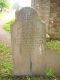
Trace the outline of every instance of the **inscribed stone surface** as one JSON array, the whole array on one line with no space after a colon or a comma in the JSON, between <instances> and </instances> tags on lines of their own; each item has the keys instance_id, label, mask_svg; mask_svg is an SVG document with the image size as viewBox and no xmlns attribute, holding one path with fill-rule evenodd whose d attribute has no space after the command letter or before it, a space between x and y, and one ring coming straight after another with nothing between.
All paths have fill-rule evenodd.
<instances>
[{"instance_id":1,"label":"inscribed stone surface","mask_svg":"<svg viewBox=\"0 0 60 80\"><path fill-rule=\"evenodd\" d=\"M16 12L16 18L15 22L12 27L11 29L12 31L11 35L12 39L12 50L14 62L14 74L17 75L33 75L31 74L36 75L44 74L44 65L46 64L43 64L44 60L45 52L45 27L44 25L39 18L39 17L36 11L32 8L28 7L25 7L23 8L19 11Z\"/></svg>"}]
</instances>

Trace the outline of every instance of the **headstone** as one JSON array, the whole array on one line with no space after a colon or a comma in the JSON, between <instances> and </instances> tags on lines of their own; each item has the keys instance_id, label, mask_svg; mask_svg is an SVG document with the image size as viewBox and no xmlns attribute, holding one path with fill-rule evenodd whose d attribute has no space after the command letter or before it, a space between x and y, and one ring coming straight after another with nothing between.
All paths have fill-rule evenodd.
<instances>
[{"instance_id":1,"label":"headstone","mask_svg":"<svg viewBox=\"0 0 60 80\"><path fill-rule=\"evenodd\" d=\"M44 74L45 69L44 71L45 64L43 64L45 56L45 26L41 21L39 18L39 17L36 11L32 8L28 7L25 7L21 9L22 10L16 12L16 18L15 22L11 28L12 33L11 31L12 46L13 59L14 63L14 75L37 75Z\"/></svg>"}]
</instances>

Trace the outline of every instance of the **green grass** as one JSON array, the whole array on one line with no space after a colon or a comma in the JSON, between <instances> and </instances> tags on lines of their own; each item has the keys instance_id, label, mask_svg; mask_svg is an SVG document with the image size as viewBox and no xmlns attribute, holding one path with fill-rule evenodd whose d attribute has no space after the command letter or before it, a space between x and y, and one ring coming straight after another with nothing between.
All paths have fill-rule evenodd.
<instances>
[{"instance_id":1,"label":"green grass","mask_svg":"<svg viewBox=\"0 0 60 80\"><path fill-rule=\"evenodd\" d=\"M12 60L11 62L12 58L11 60L12 56L10 52L11 51L10 48L9 48L4 44L0 42L0 76L8 75L12 74Z\"/></svg>"},{"instance_id":2,"label":"green grass","mask_svg":"<svg viewBox=\"0 0 60 80\"><path fill-rule=\"evenodd\" d=\"M59 51L60 51L60 41L56 40L52 40L47 42L47 47L54 50Z\"/></svg>"},{"instance_id":3,"label":"green grass","mask_svg":"<svg viewBox=\"0 0 60 80\"><path fill-rule=\"evenodd\" d=\"M3 29L8 32L11 32L10 28L14 21L14 19L9 21L3 25Z\"/></svg>"},{"instance_id":4,"label":"green grass","mask_svg":"<svg viewBox=\"0 0 60 80\"><path fill-rule=\"evenodd\" d=\"M12 58L11 49L8 47L6 47L8 46L0 42L0 80L49 80L48 78L42 79L44 78L41 79L41 77L30 77L32 78L28 77L20 79L19 78L15 79L15 77L12 77L12 69L13 71ZM48 42L47 43L47 47L51 49L60 51L60 41L56 40L52 40ZM50 71L48 74L50 74L52 72ZM50 79L50 80L54 80L55 79ZM59 78L58 80L60 80ZM4 76L5 76L5 77L4 78Z\"/></svg>"}]
</instances>

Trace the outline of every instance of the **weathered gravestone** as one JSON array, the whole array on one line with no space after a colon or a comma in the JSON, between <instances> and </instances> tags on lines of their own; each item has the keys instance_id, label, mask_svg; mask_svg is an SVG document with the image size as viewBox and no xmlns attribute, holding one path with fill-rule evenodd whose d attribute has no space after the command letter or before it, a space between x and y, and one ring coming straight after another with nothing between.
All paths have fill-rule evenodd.
<instances>
[{"instance_id":1,"label":"weathered gravestone","mask_svg":"<svg viewBox=\"0 0 60 80\"><path fill-rule=\"evenodd\" d=\"M43 64L45 56L45 25L41 22L37 13L33 8L27 7L22 8L19 12L18 10L16 13L16 18L15 22L12 27L11 29L12 31L11 35L12 39L12 50L14 62L14 74L17 75L37 75L44 74L45 69L44 71L45 64Z\"/></svg>"}]
</instances>

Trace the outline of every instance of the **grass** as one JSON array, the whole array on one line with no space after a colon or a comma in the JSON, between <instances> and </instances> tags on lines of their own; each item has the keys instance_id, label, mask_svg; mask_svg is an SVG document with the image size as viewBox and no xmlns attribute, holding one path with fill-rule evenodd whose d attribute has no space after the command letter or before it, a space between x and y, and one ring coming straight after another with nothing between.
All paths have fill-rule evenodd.
<instances>
[{"instance_id":1,"label":"grass","mask_svg":"<svg viewBox=\"0 0 60 80\"><path fill-rule=\"evenodd\" d=\"M10 28L14 21L14 19L9 21L3 25L3 29L8 32L11 32Z\"/></svg>"},{"instance_id":2,"label":"grass","mask_svg":"<svg viewBox=\"0 0 60 80\"><path fill-rule=\"evenodd\" d=\"M51 40L47 42L47 47L54 50L59 51L60 51L60 41L56 40Z\"/></svg>"},{"instance_id":3,"label":"grass","mask_svg":"<svg viewBox=\"0 0 60 80\"><path fill-rule=\"evenodd\" d=\"M14 77L12 76L13 65L12 65L12 55L11 55L11 49L9 47L7 47L8 46L0 42L0 80L54 80L54 79L48 79L48 78L44 78L44 77L29 77L27 76L27 77L23 77L24 78ZM47 47L54 50L57 50L60 51L60 41L57 40L51 40L51 41L47 42ZM60 80L60 79L57 79L57 80ZM50 73L49 74L50 74ZM56 79L55 79L56 80Z\"/></svg>"},{"instance_id":4,"label":"grass","mask_svg":"<svg viewBox=\"0 0 60 80\"><path fill-rule=\"evenodd\" d=\"M12 58L11 60L12 56L10 52L11 51L10 48L9 48L4 44L0 42L0 76L3 76L12 74L12 60L11 62Z\"/></svg>"}]
</instances>

